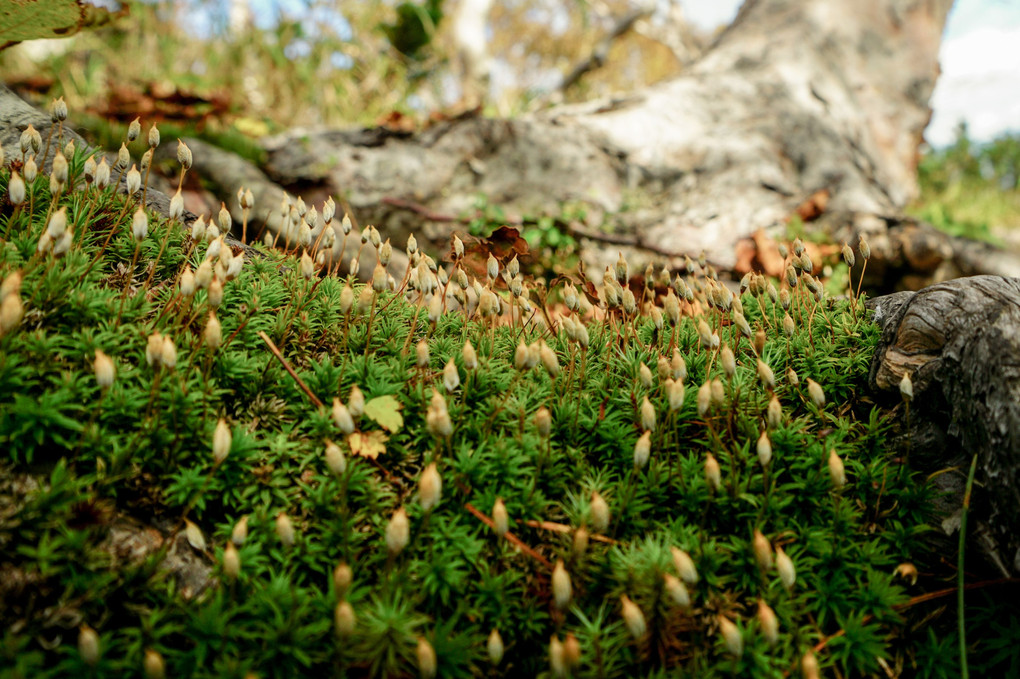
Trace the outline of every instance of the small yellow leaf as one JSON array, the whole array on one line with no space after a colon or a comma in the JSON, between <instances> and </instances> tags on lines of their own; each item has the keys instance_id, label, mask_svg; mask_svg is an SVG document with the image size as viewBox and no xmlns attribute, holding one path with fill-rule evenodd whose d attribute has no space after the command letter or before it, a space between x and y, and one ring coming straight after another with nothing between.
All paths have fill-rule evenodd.
<instances>
[{"instance_id":1,"label":"small yellow leaf","mask_svg":"<svg viewBox=\"0 0 1020 679\"><path fill-rule=\"evenodd\" d=\"M385 443L389 437L383 432L378 430L374 430L369 432L355 432L349 435L347 440L352 453L364 457L375 459L381 454L385 452Z\"/></svg>"},{"instance_id":2,"label":"small yellow leaf","mask_svg":"<svg viewBox=\"0 0 1020 679\"><path fill-rule=\"evenodd\" d=\"M384 395L372 399L365 404L364 414L392 433L399 431L403 424L403 419L400 413L401 404L393 395Z\"/></svg>"}]
</instances>

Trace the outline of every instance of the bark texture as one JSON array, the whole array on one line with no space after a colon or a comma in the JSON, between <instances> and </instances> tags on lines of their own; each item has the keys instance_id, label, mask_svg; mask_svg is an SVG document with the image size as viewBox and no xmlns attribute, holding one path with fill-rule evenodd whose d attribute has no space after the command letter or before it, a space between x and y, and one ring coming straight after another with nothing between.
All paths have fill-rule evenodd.
<instances>
[{"instance_id":1,"label":"bark texture","mask_svg":"<svg viewBox=\"0 0 1020 679\"><path fill-rule=\"evenodd\" d=\"M623 250L638 269L650 260L676 268L703 250L720 270L763 265L754 255L762 240L748 237L761 230L780 238L794 214L838 243L865 233L873 249L865 283L883 289L918 287L957 276L987 273L1020 277L1020 256L949 236L904 215L904 208L917 193L916 160L938 71L938 47L951 0L747 0L733 24L679 77L611 100L551 108L509 120L487 119L471 113L433 124L416 133L382 127L356 130L296 129L264 141L268 161L260 168L224 152L194 144L196 170L235 213L235 190L244 184L255 192L254 220L272 228L284 189L317 203L330 193L346 200L357 223L373 223L399 247L410 232L444 249L451 230L473 215L479 195L503 209L511 221L563 213L564 204L584 206L586 223L565 225L580 240L582 257L593 279ZM23 109L12 119L5 107L12 101L4 89L0 93L5 145L27 124ZM48 116L36 113L37 127L48 125Z\"/></svg>"},{"instance_id":2,"label":"bark texture","mask_svg":"<svg viewBox=\"0 0 1020 679\"><path fill-rule=\"evenodd\" d=\"M962 505L963 481L972 456L978 454L978 473L974 491L974 510L984 526L982 537L1001 570L1012 575L1020 571L1020 344L1020 279L984 275L958 279L929 287L919 292L902 292L869 301L883 334L871 366L870 383L877 391L898 392L903 373L910 372L914 390L909 412L906 447L912 464L930 473L950 469L934 478L949 495L942 498L945 530L952 533L959 524L953 515Z\"/></svg>"}]
</instances>

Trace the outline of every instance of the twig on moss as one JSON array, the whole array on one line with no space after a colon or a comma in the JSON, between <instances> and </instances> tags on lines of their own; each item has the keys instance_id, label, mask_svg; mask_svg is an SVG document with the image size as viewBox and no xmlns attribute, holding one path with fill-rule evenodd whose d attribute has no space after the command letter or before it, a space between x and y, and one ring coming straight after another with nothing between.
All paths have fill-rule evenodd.
<instances>
[{"instance_id":1,"label":"twig on moss","mask_svg":"<svg viewBox=\"0 0 1020 679\"><path fill-rule=\"evenodd\" d=\"M308 387L295 372L272 341L264 331L259 331L258 334L273 354L309 398L313 404L321 408L325 406L322 402Z\"/></svg>"},{"instance_id":2,"label":"twig on moss","mask_svg":"<svg viewBox=\"0 0 1020 679\"><path fill-rule=\"evenodd\" d=\"M573 527L563 524L546 521L528 520L524 522L527 526L556 532L564 534L569 534L575 530ZM595 541L613 545L620 543L617 540L600 534L590 534L589 539Z\"/></svg>"},{"instance_id":3,"label":"twig on moss","mask_svg":"<svg viewBox=\"0 0 1020 679\"><path fill-rule=\"evenodd\" d=\"M926 593L913 597L908 601L893 608L897 611L901 611L923 603L945 597L961 591L960 587L953 587ZM1020 578L999 578L969 584L962 587L962 590L971 590L1005 584L1020 584ZM818 654L833 640L845 635L845 628L825 637L812 648L813 653ZM867 615L861 621L863 625L873 619L874 615ZM783 675L785 678L797 670L786 670Z\"/></svg>"},{"instance_id":4,"label":"twig on moss","mask_svg":"<svg viewBox=\"0 0 1020 679\"><path fill-rule=\"evenodd\" d=\"M509 542L517 547L524 553L537 561L548 569L552 569L553 565L545 558L510 532L506 532L504 536ZM476 517L484 523L491 529L495 529L492 519L481 512L470 503L465 503L464 507Z\"/></svg>"}]
</instances>

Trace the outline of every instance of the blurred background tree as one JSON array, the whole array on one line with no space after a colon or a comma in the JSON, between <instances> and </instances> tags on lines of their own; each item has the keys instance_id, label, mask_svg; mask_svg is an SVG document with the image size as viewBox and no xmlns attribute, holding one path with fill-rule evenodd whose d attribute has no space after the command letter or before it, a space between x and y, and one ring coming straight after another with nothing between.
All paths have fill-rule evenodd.
<instances>
[{"instance_id":1,"label":"blurred background tree","mask_svg":"<svg viewBox=\"0 0 1020 679\"><path fill-rule=\"evenodd\" d=\"M132 118L146 96L187 95L196 106L181 113L203 113L197 124L225 126L241 122L240 129L251 134L298 125L369 124L392 112L418 116L458 107L472 78L485 80L476 101L505 116L523 110L536 96L552 94L573 66L586 59L621 20L638 11L644 18L609 46L608 67L592 72L564 95L574 101L639 87L678 73L708 39L687 27L677 0L666 0L646 6L629 0L506 0L413 0L373 3L314 0L153 0L126 4L130 13L111 26L60 41L34 41L0 53L0 65L7 83L23 93L36 93L39 100L63 94L72 108L118 119ZM478 53L479 42L487 46L487 53Z\"/></svg>"},{"instance_id":2,"label":"blurred background tree","mask_svg":"<svg viewBox=\"0 0 1020 679\"><path fill-rule=\"evenodd\" d=\"M952 234L985 240L1001 245L1020 245L1020 135L1004 134L987 143L979 144L972 141L966 123L960 123L955 142L946 148L927 149L918 166L921 195L912 210L915 215Z\"/></svg>"}]
</instances>

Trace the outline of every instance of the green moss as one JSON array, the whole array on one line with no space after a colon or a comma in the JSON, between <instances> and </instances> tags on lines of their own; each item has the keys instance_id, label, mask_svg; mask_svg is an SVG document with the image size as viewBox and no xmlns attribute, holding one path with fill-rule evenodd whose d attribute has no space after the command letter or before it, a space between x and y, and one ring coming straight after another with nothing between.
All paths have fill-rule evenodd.
<instances>
[{"instance_id":1,"label":"green moss","mask_svg":"<svg viewBox=\"0 0 1020 679\"><path fill-rule=\"evenodd\" d=\"M226 127L214 123L197 128L193 126L186 126L171 120L158 123L162 138L168 140L182 138L195 137L239 156L257 165L263 164L266 159L266 153L256 140L231 127ZM126 134L127 125L96 116L85 114L75 116L78 122L89 131L89 135L99 147L117 151Z\"/></svg>"},{"instance_id":2,"label":"green moss","mask_svg":"<svg viewBox=\"0 0 1020 679\"><path fill-rule=\"evenodd\" d=\"M22 317L0 337L0 449L8 483L0 491L0 549L6 569L0 676L138 676L148 648L163 656L169 676L404 676L415 674L422 637L436 652L440 676L532 676L549 670L550 636L579 641L575 676L781 676L794 670L804 651L828 639L818 656L825 673L874 674L883 657L943 657L954 650L918 635L916 645L894 645L908 634L900 611L911 591L893 575L898 564L924 559L930 490L886 449L884 416L862 396L877 331L856 303L794 291L792 337L779 329L785 311L762 290L740 296L749 326L766 331L761 355L775 374L782 421L769 431L773 458L763 469L756 452L772 393L761 385L752 343L740 334L732 312L708 309L671 323L614 311L610 321L587 319L588 349L534 321L494 324L450 306L433 325L427 308L381 292L371 320L356 308L342 314L347 281L330 274L303 278L296 258L259 247L225 288L218 311L223 343L213 352L202 343L210 306L205 289L183 299L176 282L182 267L198 268L210 244L193 244L184 228L151 215L149 236L138 246L130 235L131 208L119 197L88 190L58 198L76 231L74 245L64 257L34 254L51 204L45 181L38 179L29 205L0 207L0 279L21 272ZM335 397L349 405L355 384L367 400L390 395L400 403L403 425L388 432L368 414L355 418L359 431L387 439L377 460L357 456L330 411ZM168 571L161 540L184 530L186 518L204 534L206 548L175 547L212 571L197 584ZM796 566L796 583L787 590L774 569L761 572L751 544L755 529L786 551ZM664 575L676 576L673 548L689 551L701 578L688 585L692 606L682 610L667 596ZM427 412L451 359L461 384L444 398L453 428L448 439L430 434ZM657 362L675 347L686 361L686 397L672 411ZM559 372L514 367L517 347L543 339L557 356ZM699 347L698 324L702 320L736 351L735 376L724 376L718 352ZM656 413L649 463L636 470L633 457L646 396ZM417 498L421 470L432 461L442 477L442 500L430 513ZM573 597L564 611L552 606L551 565L562 558L571 577ZM409 542L398 554L387 551L387 525L401 506L409 514ZM247 521L236 582L225 576L222 564L232 530ZM160 332L177 347L173 369L146 360L149 336ZM648 632L635 641L621 617L622 594L641 607ZM91 667L77 647L80 623L98 631L101 658ZM486 521L499 498L508 509L514 542L496 535ZM744 652L733 658L717 631L719 615L736 622ZM762 598L779 618L779 640L769 644L755 615ZM722 401L699 415L698 387L717 377L724 384ZM97 349L113 359L117 379L104 390L93 371ZM214 430L222 417L233 435L223 463L213 458ZM333 613L346 600L357 618L352 632L338 638ZM590 504L597 491L612 511L608 529L597 532ZM491 669L485 642L497 628L507 649L499 666ZM827 466L832 450L843 460L849 481L836 489ZM340 593L331 575L341 561L351 565L354 581ZM329 439L338 443L347 464L332 472L325 455ZM704 470L709 454L721 465L721 486L713 489ZM542 406L552 411L551 436L541 436L534 419ZM826 405L814 405L805 385L810 377L824 387ZM124 534L150 537L149 547L128 555ZM460 351L467 339L478 352L479 367L468 370ZM415 345L423 339L431 349L427 367L417 367ZM294 525L292 546L278 533L281 513ZM713 287L706 275L685 278L698 289ZM167 245L149 284L145 284L164 239ZM575 540L581 526L590 533L585 550ZM10 172L2 171L0 194L6 197ZM642 383L640 364L650 367L651 384ZM663 304L663 286L650 299Z\"/></svg>"},{"instance_id":3,"label":"green moss","mask_svg":"<svg viewBox=\"0 0 1020 679\"><path fill-rule=\"evenodd\" d=\"M79 0L38 0L30 3L20 2L9 2L0 7L0 46L31 39L53 39L66 37L75 33L83 28L99 26L108 23L114 16L107 10Z\"/></svg>"}]
</instances>

